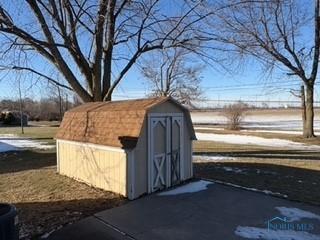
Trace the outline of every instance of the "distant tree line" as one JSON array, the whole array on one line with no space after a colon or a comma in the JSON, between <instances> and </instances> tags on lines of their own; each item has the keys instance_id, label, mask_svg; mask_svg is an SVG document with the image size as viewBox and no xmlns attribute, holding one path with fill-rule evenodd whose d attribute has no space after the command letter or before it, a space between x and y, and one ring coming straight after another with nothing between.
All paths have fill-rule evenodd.
<instances>
[{"instance_id":1,"label":"distant tree line","mask_svg":"<svg viewBox=\"0 0 320 240\"><path fill-rule=\"evenodd\" d=\"M58 121L62 119L64 112L73 107L79 104L79 101L75 100L72 101L67 99L60 99L57 97L51 97L45 98L39 100L35 100L28 98L24 98L22 102L23 106L23 112L28 115L29 121ZM17 111L19 108L19 100L14 100L4 99L0 101L0 112L7 111Z\"/></svg>"}]
</instances>

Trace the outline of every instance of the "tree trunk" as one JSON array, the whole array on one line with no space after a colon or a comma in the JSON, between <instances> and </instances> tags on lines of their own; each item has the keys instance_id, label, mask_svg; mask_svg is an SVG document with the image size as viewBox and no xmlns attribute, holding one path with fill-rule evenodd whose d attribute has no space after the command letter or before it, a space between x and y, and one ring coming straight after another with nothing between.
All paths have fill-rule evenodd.
<instances>
[{"instance_id":1,"label":"tree trunk","mask_svg":"<svg viewBox=\"0 0 320 240\"><path fill-rule=\"evenodd\" d=\"M304 123L303 124L303 137L308 138L310 138L315 137L314 132L314 88L313 84L306 84L306 88L305 105L305 116L303 119Z\"/></svg>"},{"instance_id":2,"label":"tree trunk","mask_svg":"<svg viewBox=\"0 0 320 240\"><path fill-rule=\"evenodd\" d=\"M305 99L306 101L305 96L305 88L303 84L301 87L301 96L300 94L301 102L302 118L303 125L303 129L305 129L306 121L306 104Z\"/></svg>"},{"instance_id":3,"label":"tree trunk","mask_svg":"<svg viewBox=\"0 0 320 240\"><path fill-rule=\"evenodd\" d=\"M93 102L102 101L101 86L101 72L98 70L96 74L93 77L93 85L92 89L93 93Z\"/></svg>"}]
</instances>

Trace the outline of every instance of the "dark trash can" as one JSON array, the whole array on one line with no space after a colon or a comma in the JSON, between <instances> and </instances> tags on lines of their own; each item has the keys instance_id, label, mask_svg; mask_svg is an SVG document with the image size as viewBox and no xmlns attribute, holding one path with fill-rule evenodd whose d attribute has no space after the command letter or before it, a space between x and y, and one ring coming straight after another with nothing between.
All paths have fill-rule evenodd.
<instances>
[{"instance_id":1,"label":"dark trash can","mask_svg":"<svg viewBox=\"0 0 320 240\"><path fill-rule=\"evenodd\" d=\"M16 209L13 205L0 203L0 240L17 240L19 239L18 234L18 228L17 223L18 225L17 218L17 213Z\"/></svg>"}]
</instances>

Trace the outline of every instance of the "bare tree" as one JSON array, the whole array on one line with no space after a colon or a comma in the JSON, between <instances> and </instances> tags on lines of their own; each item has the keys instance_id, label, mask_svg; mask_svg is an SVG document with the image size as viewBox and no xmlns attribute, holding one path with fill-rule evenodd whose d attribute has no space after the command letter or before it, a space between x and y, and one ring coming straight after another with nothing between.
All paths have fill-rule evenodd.
<instances>
[{"instance_id":1,"label":"bare tree","mask_svg":"<svg viewBox=\"0 0 320 240\"><path fill-rule=\"evenodd\" d=\"M305 87L305 94L303 94L305 103L303 122L304 121L303 136L307 138L314 137L314 87L318 72L320 39L319 36L320 27L319 8L319 0L314 0L313 10L313 14L310 14L311 3L307 4L297 0L261 0L257 1L235 0L229 0L227 8L222 8L216 14L217 18L214 18L214 24L219 27L220 31L214 33L207 33L217 40L223 43L224 49L245 56L252 56L263 63L270 71L279 69L294 77L300 79Z\"/></svg>"},{"instance_id":2,"label":"bare tree","mask_svg":"<svg viewBox=\"0 0 320 240\"><path fill-rule=\"evenodd\" d=\"M61 121L66 110L65 104L63 97L64 94L68 94L66 93L64 93L64 89L63 89L57 85L49 84L48 85L49 91L49 96L51 96L51 98L55 103L59 111L59 119L57 120Z\"/></svg>"},{"instance_id":3,"label":"bare tree","mask_svg":"<svg viewBox=\"0 0 320 240\"><path fill-rule=\"evenodd\" d=\"M21 54L15 54L23 52L28 60L21 66L21 60L10 61L11 68L21 70L30 71L49 80L54 81L45 70L39 68L39 63L44 61L46 65L51 66L63 75L68 84L59 84L60 87L71 87L80 97L84 102L110 100L113 92L119 83L137 61L141 55L154 50L184 47L205 40L200 35L198 24L209 15L198 15L195 10L200 6L200 2L194 1L128 0L29 0L22 1L15 0L0 2L0 32L4 37L5 41L2 45L2 53L6 54L14 52L14 56L21 58ZM170 6L175 11L167 11ZM16 12L20 7L24 12Z\"/></svg>"},{"instance_id":4,"label":"bare tree","mask_svg":"<svg viewBox=\"0 0 320 240\"><path fill-rule=\"evenodd\" d=\"M240 126L244 118L245 114L246 110L247 112L248 107L247 105L240 101L239 102L225 106L223 109L223 113L221 114L226 117L228 121L227 124L227 128L231 130L239 130L240 128Z\"/></svg>"},{"instance_id":5,"label":"bare tree","mask_svg":"<svg viewBox=\"0 0 320 240\"><path fill-rule=\"evenodd\" d=\"M202 93L200 88L201 78L201 73L203 69L203 65L191 63L195 59L189 59L191 51L180 48L177 48L166 51L157 52L146 59L142 66L141 71L143 76L147 81L151 87L152 91L151 96L171 96L183 103L183 104L192 105L192 101L199 99Z\"/></svg>"}]
</instances>

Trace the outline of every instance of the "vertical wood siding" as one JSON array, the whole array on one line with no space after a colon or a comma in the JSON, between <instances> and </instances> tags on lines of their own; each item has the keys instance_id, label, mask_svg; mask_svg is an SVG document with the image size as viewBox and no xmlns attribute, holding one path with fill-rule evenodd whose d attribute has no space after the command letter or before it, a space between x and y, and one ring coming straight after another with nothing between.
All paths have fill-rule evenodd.
<instances>
[{"instance_id":1,"label":"vertical wood siding","mask_svg":"<svg viewBox=\"0 0 320 240\"><path fill-rule=\"evenodd\" d=\"M96 187L106 190L121 194L122 195L127 196L127 164L126 153L120 149L114 149L101 146L102 147L95 147L95 145L75 142L57 140L57 159L59 163L58 168L59 173L84 182Z\"/></svg>"}]
</instances>

